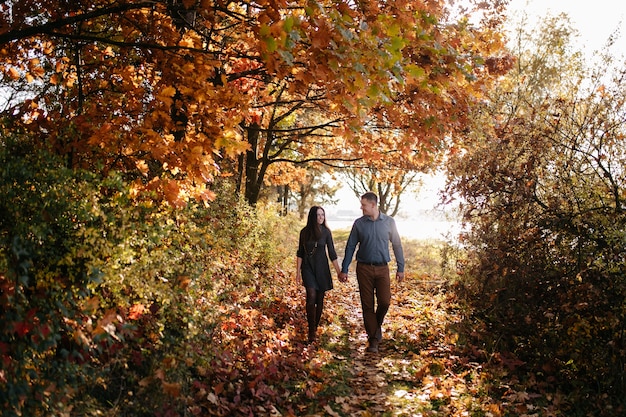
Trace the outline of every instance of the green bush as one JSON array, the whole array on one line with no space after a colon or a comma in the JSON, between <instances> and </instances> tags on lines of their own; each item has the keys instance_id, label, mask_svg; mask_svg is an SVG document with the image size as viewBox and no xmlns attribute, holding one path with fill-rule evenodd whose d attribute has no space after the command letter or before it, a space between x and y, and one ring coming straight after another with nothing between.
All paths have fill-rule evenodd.
<instances>
[{"instance_id":1,"label":"green bush","mask_svg":"<svg viewBox=\"0 0 626 417\"><path fill-rule=\"evenodd\" d=\"M95 193L92 183L93 178L85 173L75 173L63 167L63 161L44 151L34 149L24 138L5 138L0 149L0 231L0 314L3 325L0 331L0 348L2 376L0 380L0 403L5 415L41 415L70 399L75 387L81 385L94 374L88 363L87 350L76 333L83 318L82 303L90 294L90 290L101 280L101 272L92 264L93 256L90 246L83 236L84 226L93 222L97 216L93 210L92 198Z\"/></svg>"},{"instance_id":2,"label":"green bush","mask_svg":"<svg viewBox=\"0 0 626 417\"><path fill-rule=\"evenodd\" d=\"M280 218L272 208L252 208L236 197L227 181L213 185L219 198L207 207L192 202L183 209L176 209L148 198L131 199L131 187L115 172L104 178L66 168L63 159L36 147L25 138L4 138L0 152L0 270L0 405L5 416L99 412L121 415L151 415L184 408L199 369L210 369L228 347L214 345L221 323L240 302L263 307L272 304L281 287L275 283L275 271L284 271L286 261L293 262L293 239L285 218Z\"/></svg>"}]
</instances>

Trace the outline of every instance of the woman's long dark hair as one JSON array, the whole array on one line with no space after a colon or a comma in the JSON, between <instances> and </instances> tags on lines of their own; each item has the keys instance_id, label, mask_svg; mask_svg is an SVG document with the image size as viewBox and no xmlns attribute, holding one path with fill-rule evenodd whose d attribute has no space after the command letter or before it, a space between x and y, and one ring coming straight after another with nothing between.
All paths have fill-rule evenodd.
<instances>
[{"instance_id":1,"label":"woman's long dark hair","mask_svg":"<svg viewBox=\"0 0 626 417\"><path fill-rule=\"evenodd\" d=\"M325 214L325 210L319 206L313 206L309 211L306 225L303 230L304 241L317 241L321 236L322 231L320 226L317 222L317 212L320 208ZM326 223L326 218L324 218L324 223L322 224L325 228L329 228Z\"/></svg>"}]
</instances>

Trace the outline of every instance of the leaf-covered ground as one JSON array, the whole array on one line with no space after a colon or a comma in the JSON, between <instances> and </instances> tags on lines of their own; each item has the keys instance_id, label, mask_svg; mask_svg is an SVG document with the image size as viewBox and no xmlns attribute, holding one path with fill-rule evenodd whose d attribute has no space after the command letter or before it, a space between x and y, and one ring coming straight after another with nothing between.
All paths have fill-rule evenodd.
<instances>
[{"instance_id":1,"label":"leaf-covered ground","mask_svg":"<svg viewBox=\"0 0 626 417\"><path fill-rule=\"evenodd\" d=\"M451 416L558 415L553 400L548 407L542 395L534 394L519 387L519 381L508 373L522 364L513 358L489 353L460 339L464 338L461 328L465 319L451 296L434 282L409 281L401 285L393 284L393 302L384 326L384 339L379 353L368 353L365 349L367 342L363 327L356 283L353 275L347 284L339 284L327 294L324 316L318 334L318 340L312 345L302 344L302 355L307 373L293 391L305 391L288 412L257 409L257 412L277 415L342 416ZM295 331L300 330L302 340L306 333L304 312L295 307ZM301 291L294 286L289 292ZM537 399L541 399L542 406L536 405Z\"/></svg>"}]
</instances>

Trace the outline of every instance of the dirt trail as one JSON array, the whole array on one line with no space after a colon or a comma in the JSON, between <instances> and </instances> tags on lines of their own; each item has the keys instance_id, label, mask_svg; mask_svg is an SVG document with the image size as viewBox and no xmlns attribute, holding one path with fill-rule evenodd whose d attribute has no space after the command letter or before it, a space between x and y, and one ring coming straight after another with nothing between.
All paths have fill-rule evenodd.
<instances>
[{"instance_id":1,"label":"dirt trail","mask_svg":"<svg viewBox=\"0 0 626 417\"><path fill-rule=\"evenodd\" d=\"M336 366L342 366L348 375L346 383L351 391L346 395L338 395L324 409L324 413L314 415L361 416L412 416L433 415L428 380L424 386L427 366L421 353L425 340L420 340L419 335L427 327L431 328L428 311L432 306L431 295L426 292L421 293L422 300L416 299L414 295L407 301L405 291L400 287L391 288L395 297L383 328L384 334L379 353L366 352L367 340L363 325L358 290L354 281L346 284L340 284L327 295L324 317L317 346L317 350L327 350L336 362ZM424 354L431 356L432 352ZM421 413L430 410L428 414Z\"/></svg>"}]
</instances>

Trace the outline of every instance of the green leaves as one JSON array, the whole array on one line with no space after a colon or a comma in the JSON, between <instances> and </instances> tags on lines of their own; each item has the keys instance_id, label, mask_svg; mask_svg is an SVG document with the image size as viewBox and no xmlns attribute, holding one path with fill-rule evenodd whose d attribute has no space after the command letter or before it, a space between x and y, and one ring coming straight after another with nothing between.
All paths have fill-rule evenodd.
<instances>
[{"instance_id":1,"label":"green leaves","mask_svg":"<svg viewBox=\"0 0 626 417\"><path fill-rule=\"evenodd\" d=\"M117 172L104 179L65 169L63 161L33 147L25 136L18 140L6 136L0 151L0 191L7 197L0 202L2 228L0 232L0 320L7 325L0 327L0 405L4 412L25 415L66 412L66 406L83 413L108 410L112 396L120 399L119 406L130 414L185 408L186 398L181 398L181 387L197 375L193 365L205 366L214 352L208 349L220 320L232 321L231 310L220 307L233 302L234 312L253 298L255 286L271 284L263 280L288 256L276 242L265 238L280 229L275 212L255 212L235 197L231 189L221 191L221 208L191 204L184 210L176 210L167 205L156 205L150 200L130 199L130 187ZM291 309L277 304L276 299L282 288L276 287L267 313L257 314L263 302L237 314L233 321L248 320L251 326L263 318L268 329L277 320L289 321ZM261 364L252 363L251 367L259 366L259 376L272 371L278 381L281 375ZM273 332L267 332L267 341L281 347L285 344L272 339ZM258 356L266 353L266 345L258 346ZM236 351L247 352L246 346L235 345ZM260 382L255 394L262 395ZM289 242L289 235L280 242Z\"/></svg>"}]
</instances>

